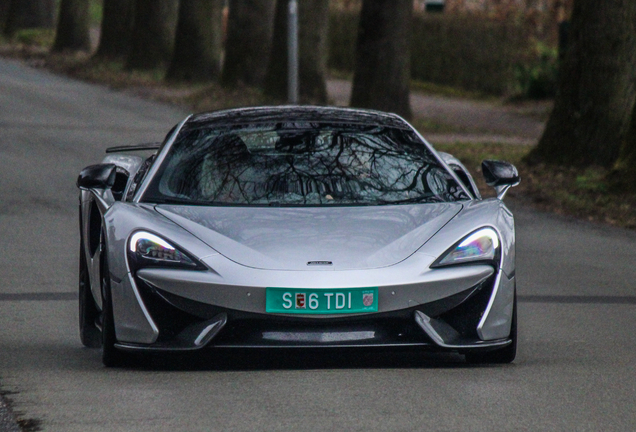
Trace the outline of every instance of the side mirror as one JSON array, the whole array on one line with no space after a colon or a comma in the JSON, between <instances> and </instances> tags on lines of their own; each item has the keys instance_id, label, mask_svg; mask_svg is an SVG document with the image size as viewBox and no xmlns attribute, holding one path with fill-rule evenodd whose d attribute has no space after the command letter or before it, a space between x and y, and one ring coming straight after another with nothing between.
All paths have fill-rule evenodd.
<instances>
[{"instance_id":1,"label":"side mirror","mask_svg":"<svg viewBox=\"0 0 636 432\"><path fill-rule=\"evenodd\" d=\"M503 199L509 188L519 185L520 180L519 173L515 166L507 162L492 160L484 160L482 163L482 172L485 180L488 185L495 188L499 200Z\"/></svg>"},{"instance_id":2,"label":"side mirror","mask_svg":"<svg viewBox=\"0 0 636 432\"><path fill-rule=\"evenodd\" d=\"M77 187L87 189L109 189L114 185L116 177L116 165L111 163L99 164L86 167L80 173L77 180Z\"/></svg>"}]
</instances>

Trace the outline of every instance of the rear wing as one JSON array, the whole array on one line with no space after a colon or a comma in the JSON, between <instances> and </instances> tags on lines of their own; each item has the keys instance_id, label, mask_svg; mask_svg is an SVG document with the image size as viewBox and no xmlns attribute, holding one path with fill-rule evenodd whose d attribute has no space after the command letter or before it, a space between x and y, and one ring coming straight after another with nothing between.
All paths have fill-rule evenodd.
<instances>
[{"instance_id":1,"label":"rear wing","mask_svg":"<svg viewBox=\"0 0 636 432\"><path fill-rule=\"evenodd\" d=\"M107 148L105 152L108 153L115 153L126 152L139 151L158 150L161 144L160 142L154 142L150 143L144 143L135 145L123 146L118 146Z\"/></svg>"}]
</instances>

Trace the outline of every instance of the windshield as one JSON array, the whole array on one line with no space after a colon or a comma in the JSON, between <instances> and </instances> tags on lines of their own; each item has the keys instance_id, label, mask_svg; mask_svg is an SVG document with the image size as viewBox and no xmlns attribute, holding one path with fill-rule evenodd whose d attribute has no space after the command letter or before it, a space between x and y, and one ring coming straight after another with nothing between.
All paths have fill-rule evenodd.
<instances>
[{"instance_id":1,"label":"windshield","mask_svg":"<svg viewBox=\"0 0 636 432\"><path fill-rule=\"evenodd\" d=\"M277 123L256 125L189 129L180 133L143 197L143 202L212 205L257 205L279 206L371 205L455 201L469 198L413 131L384 126L293 123Z\"/></svg>"}]
</instances>

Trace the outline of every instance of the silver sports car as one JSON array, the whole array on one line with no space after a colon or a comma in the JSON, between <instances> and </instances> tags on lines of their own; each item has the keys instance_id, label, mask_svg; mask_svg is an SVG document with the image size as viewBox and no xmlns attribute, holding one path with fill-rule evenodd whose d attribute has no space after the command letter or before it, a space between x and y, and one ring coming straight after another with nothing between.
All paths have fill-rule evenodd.
<instances>
[{"instance_id":1,"label":"silver sports car","mask_svg":"<svg viewBox=\"0 0 636 432\"><path fill-rule=\"evenodd\" d=\"M170 131L162 143L110 148L101 164L86 167L79 175L81 235L79 297L81 340L85 346L102 347L104 365L122 365L133 353L187 351L224 348L317 347L408 347L459 352L470 362L508 363L514 360L516 352L515 240L513 216L502 201L507 189L520 181L516 168L507 162L484 161L481 167L487 183L496 189L498 197L483 200L468 170L452 155L437 152L411 125L397 115L373 111L335 108L287 106L235 109L189 116Z\"/></svg>"}]
</instances>

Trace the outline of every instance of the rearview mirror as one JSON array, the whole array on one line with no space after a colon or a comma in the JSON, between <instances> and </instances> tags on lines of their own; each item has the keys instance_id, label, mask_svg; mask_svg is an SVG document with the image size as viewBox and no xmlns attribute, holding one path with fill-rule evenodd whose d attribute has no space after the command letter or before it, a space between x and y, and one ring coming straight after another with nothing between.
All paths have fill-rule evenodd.
<instances>
[{"instance_id":1,"label":"rearview mirror","mask_svg":"<svg viewBox=\"0 0 636 432\"><path fill-rule=\"evenodd\" d=\"M515 166L510 163L504 161L488 160L484 160L482 163L482 172L485 180L488 185L495 188L499 200L503 199L508 189L519 184L520 180L519 173Z\"/></svg>"},{"instance_id":2,"label":"rearview mirror","mask_svg":"<svg viewBox=\"0 0 636 432\"><path fill-rule=\"evenodd\" d=\"M114 185L116 177L116 165L109 163L107 164L100 164L88 166L81 171L77 180L77 187L87 189L109 189Z\"/></svg>"}]
</instances>

